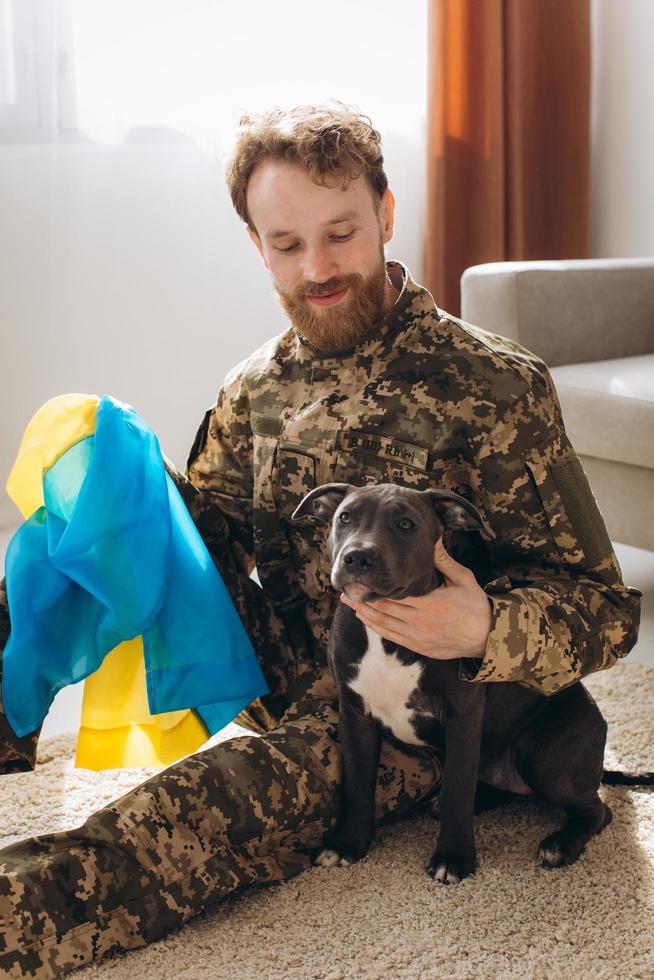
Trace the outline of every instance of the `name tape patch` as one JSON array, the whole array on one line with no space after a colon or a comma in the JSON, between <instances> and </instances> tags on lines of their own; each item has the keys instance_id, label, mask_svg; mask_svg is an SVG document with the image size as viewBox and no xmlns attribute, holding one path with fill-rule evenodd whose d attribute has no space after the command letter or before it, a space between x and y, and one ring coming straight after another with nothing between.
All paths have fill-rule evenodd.
<instances>
[{"instance_id":1,"label":"name tape patch","mask_svg":"<svg viewBox=\"0 0 654 980\"><path fill-rule=\"evenodd\" d=\"M399 461L426 470L428 466L428 451L415 445L385 436L379 433L369 433L359 430L340 430L336 435L336 445L338 449L361 454L377 456L394 461Z\"/></svg>"}]
</instances>

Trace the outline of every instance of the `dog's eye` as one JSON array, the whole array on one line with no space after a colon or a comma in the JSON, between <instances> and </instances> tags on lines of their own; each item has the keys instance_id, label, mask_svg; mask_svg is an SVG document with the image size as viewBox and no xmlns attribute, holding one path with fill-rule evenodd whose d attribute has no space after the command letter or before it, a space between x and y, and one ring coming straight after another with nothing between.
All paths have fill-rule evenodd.
<instances>
[{"instance_id":1,"label":"dog's eye","mask_svg":"<svg viewBox=\"0 0 654 980\"><path fill-rule=\"evenodd\" d=\"M343 523L345 524L350 523L351 519L349 512L342 512L339 516L339 520Z\"/></svg>"},{"instance_id":2,"label":"dog's eye","mask_svg":"<svg viewBox=\"0 0 654 980\"><path fill-rule=\"evenodd\" d=\"M408 518L404 517L398 522L398 526L402 529L410 529L416 526L415 523Z\"/></svg>"}]
</instances>

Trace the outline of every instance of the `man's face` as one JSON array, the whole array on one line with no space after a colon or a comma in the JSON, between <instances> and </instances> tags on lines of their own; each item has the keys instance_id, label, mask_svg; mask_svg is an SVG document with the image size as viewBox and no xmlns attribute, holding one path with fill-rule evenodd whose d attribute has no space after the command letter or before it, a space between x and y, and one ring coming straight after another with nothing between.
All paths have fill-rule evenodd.
<instances>
[{"instance_id":1,"label":"man's face","mask_svg":"<svg viewBox=\"0 0 654 980\"><path fill-rule=\"evenodd\" d=\"M370 185L364 176L351 181L345 191L341 181L330 180L330 186L316 185L302 165L267 158L255 169L248 182L247 205L256 232L248 231L272 276L279 299L290 320L302 335L322 350L336 350L354 345L364 332L390 309L398 294L386 273L383 246L392 238L394 201L390 190L385 193L378 208Z\"/></svg>"}]
</instances>

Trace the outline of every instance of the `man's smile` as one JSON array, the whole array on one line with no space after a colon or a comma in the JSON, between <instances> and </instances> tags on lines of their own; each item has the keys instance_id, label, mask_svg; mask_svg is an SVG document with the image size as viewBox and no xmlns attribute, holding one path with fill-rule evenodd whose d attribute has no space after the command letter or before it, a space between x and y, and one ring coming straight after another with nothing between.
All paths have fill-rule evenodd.
<instances>
[{"instance_id":1,"label":"man's smile","mask_svg":"<svg viewBox=\"0 0 654 980\"><path fill-rule=\"evenodd\" d=\"M310 295L306 297L310 302L321 307L333 305L341 300L345 295L349 289L349 285L345 285L342 289L332 293L324 295Z\"/></svg>"}]
</instances>

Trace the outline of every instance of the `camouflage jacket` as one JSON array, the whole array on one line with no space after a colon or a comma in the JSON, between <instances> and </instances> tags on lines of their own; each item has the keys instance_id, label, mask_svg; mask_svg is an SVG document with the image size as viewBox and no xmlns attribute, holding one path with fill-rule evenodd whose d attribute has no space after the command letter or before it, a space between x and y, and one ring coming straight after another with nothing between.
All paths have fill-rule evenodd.
<instances>
[{"instance_id":1,"label":"camouflage jacket","mask_svg":"<svg viewBox=\"0 0 654 980\"><path fill-rule=\"evenodd\" d=\"M242 572L250 573L255 565L264 591L280 612L302 607L315 642L314 657L324 660L331 619L338 600L329 580L328 528L310 516L291 524L291 515L309 489L327 482L397 482L420 489L435 487L455 490L474 502L497 537L486 545L493 575L485 587L493 606L493 622L483 660L462 660L461 677L478 682L517 681L549 694L594 671L608 667L627 654L637 640L640 592L625 586L602 519L580 463L565 433L558 397L545 363L515 342L467 324L437 309L431 294L415 282L401 262L387 262L388 272L401 292L391 311L367 331L355 348L332 353L320 352L291 328L267 342L228 373L215 404L207 410L188 459L186 489L177 481L210 552L228 548Z\"/></svg>"}]
</instances>

